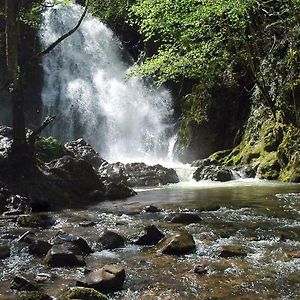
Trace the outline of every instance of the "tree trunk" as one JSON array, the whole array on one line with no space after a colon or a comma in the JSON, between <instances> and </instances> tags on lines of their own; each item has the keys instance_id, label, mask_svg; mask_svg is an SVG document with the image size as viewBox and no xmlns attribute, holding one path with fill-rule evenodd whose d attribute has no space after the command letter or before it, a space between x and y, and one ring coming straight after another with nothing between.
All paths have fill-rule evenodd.
<instances>
[{"instance_id":1,"label":"tree trunk","mask_svg":"<svg viewBox=\"0 0 300 300\"><path fill-rule=\"evenodd\" d=\"M27 164L26 157L29 158L26 140L25 120L23 104L23 99L20 81L20 72L18 62L19 51L18 24L18 0L5 0L6 24L6 54L8 75L9 89L11 96L12 117L13 135L13 143L11 151L11 158L14 162L14 165L17 166L18 171L23 168L24 165Z\"/></svg>"}]
</instances>

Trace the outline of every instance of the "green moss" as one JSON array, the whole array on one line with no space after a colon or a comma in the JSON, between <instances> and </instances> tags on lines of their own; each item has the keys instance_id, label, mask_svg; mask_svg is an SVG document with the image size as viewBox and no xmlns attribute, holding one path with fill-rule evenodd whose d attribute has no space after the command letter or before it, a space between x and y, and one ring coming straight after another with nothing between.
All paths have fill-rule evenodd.
<instances>
[{"instance_id":1,"label":"green moss","mask_svg":"<svg viewBox=\"0 0 300 300\"><path fill-rule=\"evenodd\" d=\"M65 292L60 298L59 296L59 300L82 299L83 300L108 300L108 298L106 296L92 288L74 287Z\"/></svg>"},{"instance_id":2,"label":"green moss","mask_svg":"<svg viewBox=\"0 0 300 300\"><path fill-rule=\"evenodd\" d=\"M33 292L23 292L18 295L17 300L51 300L51 297L41 292L35 291L31 291Z\"/></svg>"},{"instance_id":3,"label":"green moss","mask_svg":"<svg viewBox=\"0 0 300 300\"><path fill-rule=\"evenodd\" d=\"M36 143L36 147L37 155L38 159L39 159L44 162L48 162L52 160L57 159L67 154L68 151L65 148L61 143L51 136L47 138L39 138L37 142Z\"/></svg>"}]
</instances>

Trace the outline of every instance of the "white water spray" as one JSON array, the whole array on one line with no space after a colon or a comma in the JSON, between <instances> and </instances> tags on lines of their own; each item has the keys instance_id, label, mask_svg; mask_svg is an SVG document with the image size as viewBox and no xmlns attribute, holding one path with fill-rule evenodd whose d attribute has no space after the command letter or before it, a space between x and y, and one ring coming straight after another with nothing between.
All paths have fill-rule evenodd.
<instances>
[{"instance_id":1,"label":"white water spray","mask_svg":"<svg viewBox=\"0 0 300 300\"><path fill-rule=\"evenodd\" d=\"M168 159L169 140L172 133L172 125L170 121L173 113L171 97L168 91L164 89L154 91L149 89L137 78L126 79L131 66L122 59L122 50L120 42L115 38L112 31L94 17L87 15L78 30L47 55L43 58L44 80L44 86L42 96L44 115L54 114L58 117L50 131L53 136L65 141L75 139L81 136L94 146L104 158L111 162L118 161L126 162L143 161L147 163L162 162ZM40 40L44 48L75 26L84 10L81 6L74 3L68 6L59 5L47 10L43 15L43 27L40 32Z\"/></svg>"}]
</instances>

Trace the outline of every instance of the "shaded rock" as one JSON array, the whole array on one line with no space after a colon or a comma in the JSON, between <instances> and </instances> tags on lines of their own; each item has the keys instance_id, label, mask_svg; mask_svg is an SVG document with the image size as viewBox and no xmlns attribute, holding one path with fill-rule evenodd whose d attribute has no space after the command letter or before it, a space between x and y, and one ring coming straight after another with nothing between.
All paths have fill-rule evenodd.
<instances>
[{"instance_id":1,"label":"shaded rock","mask_svg":"<svg viewBox=\"0 0 300 300\"><path fill-rule=\"evenodd\" d=\"M17 290L20 291L38 291L39 289L35 282L34 282L25 275L23 275L19 274L14 277L11 285L11 289Z\"/></svg>"},{"instance_id":2,"label":"shaded rock","mask_svg":"<svg viewBox=\"0 0 300 300\"><path fill-rule=\"evenodd\" d=\"M220 254L219 253L219 257L227 258L236 257L243 257L247 256L247 252L246 251L242 246L238 245L230 245L226 246L223 246L223 248Z\"/></svg>"},{"instance_id":3,"label":"shaded rock","mask_svg":"<svg viewBox=\"0 0 300 300\"><path fill-rule=\"evenodd\" d=\"M92 221L82 221L84 222L80 222L79 225L79 226L84 227L92 227L96 225L96 223Z\"/></svg>"},{"instance_id":4,"label":"shaded rock","mask_svg":"<svg viewBox=\"0 0 300 300\"><path fill-rule=\"evenodd\" d=\"M4 259L9 257L10 255L10 248L8 246L4 246L0 245L0 259Z\"/></svg>"},{"instance_id":5,"label":"shaded rock","mask_svg":"<svg viewBox=\"0 0 300 300\"><path fill-rule=\"evenodd\" d=\"M145 229L146 233L140 236L136 242L135 243L135 244L143 246L143 245L147 246L148 245L156 245L159 241L165 237L165 235L153 225L145 227Z\"/></svg>"},{"instance_id":6,"label":"shaded rock","mask_svg":"<svg viewBox=\"0 0 300 300\"><path fill-rule=\"evenodd\" d=\"M99 292L94 289L90 288L80 287L74 287L72 288L71 288L62 294L59 298L59 300L69 300L73 299L90 300L108 300L108 298L106 296Z\"/></svg>"},{"instance_id":7,"label":"shaded rock","mask_svg":"<svg viewBox=\"0 0 300 300\"><path fill-rule=\"evenodd\" d=\"M104 265L101 269L93 271L88 274L83 282L78 281L76 285L83 286L93 288L98 291L103 292L111 292L119 290L122 288L125 280L125 271L123 268L116 265Z\"/></svg>"},{"instance_id":8,"label":"shaded rock","mask_svg":"<svg viewBox=\"0 0 300 300\"><path fill-rule=\"evenodd\" d=\"M36 236L34 232L30 231L26 231L25 233L18 238L18 242L23 242L29 244L33 242L36 238Z\"/></svg>"},{"instance_id":9,"label":"shaded rock","mask_svg":"<svg viewBox=\"0 0 300 300\"><path fill-rule=\"evenodd\" d=\"M35 215L30 215L20 216L17 220L18 225L24 227L39 227L44 228L51 227L55 222L52 218L45 214L39 214Z\"/></svg>"},{"instance_id":10,"label":"shaded rock","mask_svg":"<svg viewBox=\"0 0 300 300\"><path fill-rule=\"evenodd\" d=\"M222 206L215 204L216 205L211 204L213 205L209 205L205 207L200 209L200 211L216 211L220 209L221 207Z\"/></svg>"},{"instance_id":11,"label":"shaded rock","mask_svg":"<svg viewBox=\"0 0 300 300\"><path fill-rule=\"evenodd\" d=\"M52 298L48 295L38 291L33 291L29 292L23 292L18 294L17 300L51 300Z\"/></svg>"},{"instance_id":12,"label":"shaded rock","mask_svg":"<svg viewBox=\"0 0 300 300\"><path fill-rule=\"evenodd\" d=\"M192 213L177 213L179 214L175 214L171 219L171 223L175 223L186 224L198 223L202 221L198 214Z\"/></svg>"},{"instance_id":13,"label":"shaded rock","mask_svg":"<svg viewBox=\"0 0 300 300\"><path fill-rule=\"evenodd\" d=\"M104 165L108 164L107 161L100 157L99 153L96 152L90 144L89 144L81 138L81 139L64 144L66 148L73 153L76 158L81 159L87 162L97 169Z\"/></svg>"},{"instance_id":14,"label":"shaded rock","mask_svg":"<svg viewBox=\"0 0 300 300\"><path fill-rule=\"evenodd\" d=\"M50 274L44 273L38 273L35 278L35 281L38 283L44 283L49 281L53 278L52 277Z\"/></svg>"},{"instance_id":15,"label":"shaded rock","mask_svg":"<svg viewBox=\"0 0 300 300\"><path fill-rule=\"evenodd\" d=\"M182 231L175 233L168 237L162 242L161 251L164 254L172 254L177 255L186 254L194 250L195 248L195 243L192 235L187 232L183 231Z\"/></svg>"},{"instance_id":16,"label":"shaded rock","mask_svg":"<svg viewBox=\"0 0 300 300\"><path fill-rule=\"evenodd\" d=\"M53 267L66 267L85 266L85 262L80 249L76 246L71 243L62 243L64 244L55 245L49 250L46 256L44 261L46 265Z\"/></svg>"},{"instance_id":17,"label":"shaded rock","mask_svg":"<svg viewBox=\"0 0 300 300\"><path fill-rule=\"evenodd\" d=\"M148 205L150 206L146 206L144 209L145 212L154 213L161 212L162 210L162 209L152 205Z\"/></svg>"},{"instance_id":18,"label":"shaded rock","mask_svg":"<svg viewBox=\"0 0 300 300\"><path fill-rule=\"evenodd\" d=\"M104 166L99 169L99 173L102 179L107 182L123 182L132 187L137 186L150 186L165 185L169 183L178 183L179 181L178 177L175 170L166 168L160 165L149 166L144 163L131 163L129 164L115 163L113 164L109 164Z\"/></svg>"},{"instance_id":19,"label":"shaded rock","mask_svg":"<svg viewBox=\"0 0 300 300\"><path fill-rule=\"evenodd\" d=\"M125 241L124 237L119 234L118 233L113 231L108 230L103 233L104 234L100 237L99 241L104 249L113 249L117 248L124 247L125 243Z\"/></svg>"},{"instance_id":20,"label":"shaded rock","mask_svg":"<svg viewBox=\"0 0 300 300\"><path fill-rule=\"evenodd\" d=\"M233 178L231 170L228 168L223 167L214 165L208 165L210 166L206 166L200 167L194 172L193 177L196 181L204 180L208 180L224 182L232 180Z\"/></svg>"},{"instance_id":21,"label":"shaded rock","mask_svg":"<svg viewBox=\"0 0 300 300\"><path fill-rule=\"evenodd\" d=\"M202 167L213 165L218 165L217 161L214 160L210 158L204 158L206 159L196 160L191 163L191 167L204 168Z\"/></svg>"},{"instance_id":22,"label":"shaded rock","mask_svg":"<svg viewBox=\"0 0 300 300\"><path fill-rule=\"evenodd\" d=\"M28 248L30 254L40 256L46 255L50 249L51 249L52 245L46 241L36 239L31 242Z\"/></svg>"},{"instance_id":23,"label":"shaded rock","mask_svg":"<svg viewBox=\"0 0 300 300\"><path fill-rule=\"evenodd\" d=\"M106 197L110 200L122 199L130 197L137 195L137 193L131 188L126 185L122 182L117 183L111 182L106 187Z\"/></svg>"},{"instance_id":24,"label":"shaded rock","mask_svg":"<svg viewBox=\"0 0 300 300\"><path fill-rule=\"evenodd\" d=\"M68 242L66 243L71 243L80 249L80 251L84 254L88 254L93 253L93 251L86 241L86 240L79 236L77 236L70 234L62 234L58 236L55 238L56 243L63 243Z\"/></svg>"}]
</instances>

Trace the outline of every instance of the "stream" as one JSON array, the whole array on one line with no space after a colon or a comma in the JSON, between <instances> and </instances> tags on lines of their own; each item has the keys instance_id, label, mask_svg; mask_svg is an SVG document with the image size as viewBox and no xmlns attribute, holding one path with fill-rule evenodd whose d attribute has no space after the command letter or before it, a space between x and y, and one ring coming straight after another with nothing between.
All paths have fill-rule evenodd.
<instances>
[{"instance_id":1,"label":"stream","mask_svg":"<svg viewBox=\"0 0 300 300\"><path fill-rule=\"evenodd\" d=\"M103 202L83 210L67 210L51 213L56 223L48 229L34 229L38 237L48 241L59 232L70 233L84 237L96 252L86 257L87 269L96 269L110 262L125 267L126 277L124 288L120 291L109 295L109 299L249 299L298 299L300 284L300 248L299 231L300 185L254 180L237 180L226 183L198 182L187 182L156 188L138 189L138 195L123 201ZM56 297L76 280L84 276L85 268L49 268L44 265L42 258L37 258L30 255L27 248L17 242L18 237L30 228L18 227L14 222L0 221L1 243L10 245L12 253L10 257L0 261L0 297L9 294L10 282L14 275L21 272L35 276L40 273L47 273L48 278L42 285L43 290L50 295ZM159 246L145 247L134 245L133 241L139 236L145 226L153 224L165 234L178 230L184 229L193 235L196 245L196 250L186 255L178 256L160 254ZM104 229L111 229L123 235L126 239L125 247L113 250L97 251L97 241ZM202 220L200 223L187 225L169 223L168 218L171 213L179 211L198 212ZM219 257L222 246L238 245L243 247L248 254L244 257ZM194 273L194 267L199 264L207 264L207 273L202 275ZM161 212L153 213L145 212L144 208L150 204L162 209ZM79 226L82 221L95 223L92 227Z\"/></svg>"}]
</instances>

